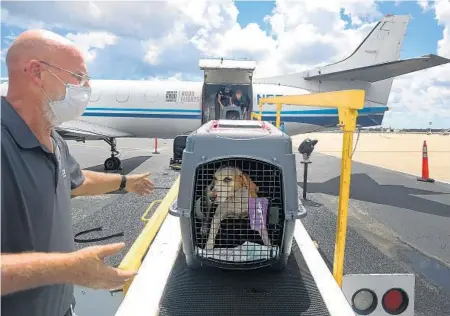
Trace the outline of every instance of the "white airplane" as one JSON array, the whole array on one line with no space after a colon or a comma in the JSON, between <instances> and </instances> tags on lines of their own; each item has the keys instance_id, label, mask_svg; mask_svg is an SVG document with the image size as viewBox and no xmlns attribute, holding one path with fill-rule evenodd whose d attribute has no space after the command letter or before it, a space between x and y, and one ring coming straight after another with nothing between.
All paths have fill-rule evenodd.
<instances>
[{"instance_id":1,"label":"white airplane","mask_svg":"<svg viewBox=\"0 0 450 316\"><path fill-rule=\"evenodd\" d=\"M88 107L79 119L64 123L56 129L65 139L86 140L103 140L111 146L111 156L105 160L105 170L117 170L121 164L116 146L116 139L128 137L143 138L171 138L192 132L211 119L217 119L217 92L227 86L234 90L240 88L250 99L250 112L259 112L258 102L261 97L292 95L348 89L364 89L366 93L365 107L359 111L358 123L361 127L378 126L382 123L393 80L397 76L448 63L450 60L436 55L430 55L404 60L399 60L401 48L410 16L397 16L387 15L379 22L350 56L336 63L298 73L288 74L267 78L253 79L253 72L256 66L256 62L241 60L207 59L200 61L200 68L204 70L204 82L168 81L111 80L91 80L92 94ZM283 105L281 119L285 131L289 136L319 129L337 129L338 114L336 109L301 107L293 105ZM263 104L263 120L275 122L276 109L274 104ZM6 95L7 81L2 86L2 95Z\"/></svg>"}]
</instances>

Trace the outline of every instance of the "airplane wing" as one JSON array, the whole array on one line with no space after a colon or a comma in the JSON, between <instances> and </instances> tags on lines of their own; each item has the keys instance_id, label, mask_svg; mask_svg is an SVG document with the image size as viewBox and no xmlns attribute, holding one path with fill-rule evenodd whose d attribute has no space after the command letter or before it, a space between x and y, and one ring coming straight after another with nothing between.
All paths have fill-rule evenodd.
<instances>
[{"instance_id":1,"label":"airplane wing","mask_svg":"<svg viewBox=\"0 0 450 316\"><path fill-rule=\"evenodd\" d=\"M90 123L84 121L76 120L72 120L74 121L65 122L54 129L65 139L74 139L97 140L101 140L105 138L112 138L133 137L134 135L115 129Z\"/></svg>"},{"instance_id":2,"label":"airplane wing","mask_svg":"<svg viewBox=\"0 0 450 316\"><path fill-rule=\"evenodd\" d=\"M326 66L315 73L310 72L308 76L304 77L305 80L316 80L331 81L350 80L368 82L372 83L394 77L429 68L444 64L449 63L450 59L445 58L434 54L430 54L424 56L402 60L383 63L362 67L339 71L327 71Z\"/></svg>"}]
</instances>

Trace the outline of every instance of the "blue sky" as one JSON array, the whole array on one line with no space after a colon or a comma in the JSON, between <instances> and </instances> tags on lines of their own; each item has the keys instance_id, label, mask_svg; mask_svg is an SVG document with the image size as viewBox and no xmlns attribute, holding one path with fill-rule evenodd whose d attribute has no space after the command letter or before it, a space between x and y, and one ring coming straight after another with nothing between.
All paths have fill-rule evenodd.
<instances>
[{"instance_id":1,"label":"blue sky","mask_svg":"<svg viewBox=\"0 0 450 316\"><path fill-rule=\"evenodd\" d=\"M201 79L201 73L198 67L198 58L210 54L221 54L233 57L248 57L256 60L265 74L290 72L341 59L350 53L370 29L370 25L386 14L410 14L412 18L409 23L400 58L409 58L431 53L438 54L438 43L443 37L447 21L446 7L442 5L424 10L417 1L387 1L374 3L370 0L352 0L336 11L324 5L311 8L311 2L303 5L309 14L294 16L289 7L280 15L285 22L285 35L291 32L294 43L278 40L276 19L264 21L267 16L274 17L275 1L240 1L215 7L214 13L204 14L201 19L182 16L187 12L203 12L193 4L190 9L176 8L176 4L171 5L161 2L128 4L115 2L105 5L100 2L93 7L86 7L87 2L60 2L50 3L2 1L2 42L1 77L7 77L4 56L7 48L13 38L28 27L39 26L49 28L85 47L91 59L88 65L91 77L102 79L147 79L175 77L184 80ZM430 116L434 126L450 127L450 104L441 97L449 92L450 80L435 77L438 72L427 71L422 81L411 84L405 81L411 78L417 81L418 74L395 80L389 106L394 109L385 119L384 125L399 127L424 127L423 114ZM410 95L417 92L432 94L427 109L421 109L423 102L412 104ZM318 27L313 33L295 33L295 28L300 24L307 31L310 24ZM343 13L353 11L363 24L353 23L351 17ZM233 40L237 36L244 38L232 45L224 44L224 40ZM327 30L334 25L329 39L335 43L327 44ZM339 30L340 20L349 23ZM174 31L176 25L182 26L182 32ZM161 18L160 11L169 12ZM342 36L342 44L335 41ZM223 19L217 24L217 15ZM314 32L321 33L316 39ZM146 6L151 6L145 14ZM126 26L120 25L120 19ZM409 91L413 86L416 91ZM289 20L295 21L289 25Z\"/></svg>"}]
</instances>

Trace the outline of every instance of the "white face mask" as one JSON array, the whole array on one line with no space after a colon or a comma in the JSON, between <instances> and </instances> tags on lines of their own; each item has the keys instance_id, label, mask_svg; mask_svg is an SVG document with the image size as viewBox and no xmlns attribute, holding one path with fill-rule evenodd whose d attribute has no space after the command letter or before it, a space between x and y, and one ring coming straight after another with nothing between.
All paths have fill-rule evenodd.
<instances>
[{"instance_id":1,"label":"white face mask","mask_svg":"<svg viewBox=\"0 0 450 316\"><path fill-rule=\"evenodd\" d=\"M77 118L82 115L86 108L89 102L91 93L91 88L70 84L66 84L66 92L64 98L61 100L52 101L51 99L49 102L49 110L48 117L52 126L57 126L64 122L73 120Z\"/></svg>"}]
</instances>

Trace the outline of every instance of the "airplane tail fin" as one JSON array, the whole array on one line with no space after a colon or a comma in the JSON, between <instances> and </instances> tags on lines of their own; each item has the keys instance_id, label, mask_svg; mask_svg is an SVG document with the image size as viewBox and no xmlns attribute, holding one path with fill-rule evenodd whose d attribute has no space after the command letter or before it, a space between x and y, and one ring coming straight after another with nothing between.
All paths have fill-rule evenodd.
<instances>
[{"instance_id":1,"label":"airplane tail fin","mask_svg":"<svg viewBox=\"0 0 450 316\"><path fill-rule=\"evenodd\" d=\"M392 86L393 80L397 74L392 73L389 68L378 68L380 64L396 62L400 57L401 48L403 43L410 17L407 15L401 15L395 16L387 15L380 21L375 26L355 50L355 51L346 58L338 62L319 68L316 73L313 69L305 76L304 80L331 81L349 81L347 80L355 81L370 82L371 84L366 85L366 99L378 105L386 105L388 101ZM376 82L369 77L376 74L381 75L381 82ZM326 85L323 86L324 90L329 90ZM361 75L368 72L365 77Z\"/></svg>"},{"instance_id":2,"label":"airplane tail fin","mask_svg":"<svg viewBox=\"0 0 450 316\"><path fill-rule=\"evenodd\" d=\"M401 49L410 17L406 15L387 15L380 21L376 25L351 55L344 59L335 63L298 73L289 74L260 79L254 79L255 83L275 84L295 87L320 92L349 89L365 89L367 105L368 107L386 105L392 88L393 79L398 76L448 63L450 60L436 55L427 55L420 57L403 60L399 60Z\"/></svg>"},{"instance_id":3,"label":"airplane tail fin","mask_svg":"<svg viewBox=\"0 0 450 316\"><path fill-rule=\"evenodd\" d=\"M387 15L381 21L380 20L355 50L355 51L346 58L335 63L322 67L328 71L340 71L350 69L363 67L398 60L400 56L400 52L406 32L407 26L409 22L409 16L405 15L396 15L398 16Z\"/></svg>"}]
</instances>

